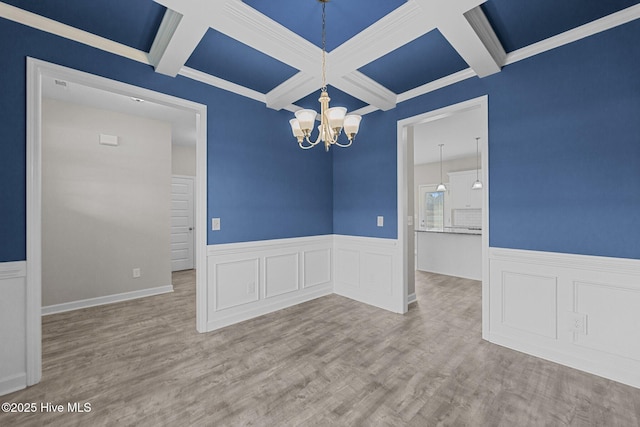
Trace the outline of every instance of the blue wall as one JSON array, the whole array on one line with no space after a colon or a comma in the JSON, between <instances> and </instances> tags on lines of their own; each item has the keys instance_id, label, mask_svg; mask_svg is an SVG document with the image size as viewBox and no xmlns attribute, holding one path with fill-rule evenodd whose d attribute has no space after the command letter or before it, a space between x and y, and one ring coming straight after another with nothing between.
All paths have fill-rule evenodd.
<instances>
[{"instance_id":1,"label":"blue wall","mask_svg":"<svg viewBox=\"0 0 640 427\"><path fill-rule=\"evenodd\" d=\"M321 150L303 151L297 148L288 124L291 113L270 110L260 103L182 77L172 78L155 73L153 68L5 20L0 20L0 55L2 59L2 78L0 82L0 180L3 184L0 189L0 262L24 260L26 251L26 129L26 56L32 57L208 105L208 217L221 217L222 230L216 233L209 231L208 243L221 243L326 234L332 233L332 158ZM243 124L248 112L256 117L250 127Z\"/></svg>"},{"instance_id":2,"label":"blue wall","mask_svg":"<svg viewBox=\"0 0 640 427\"><path fill-rule=\"evenodd\" d=\"M508 66L496 75L481 79L471 79L400 104L395 110L367 115L353 148L333 150L329 155L322 150L298 150L287 129L289 113L269 110L261 104L181 77L171 78L157 74L150 67L6 21L0 21L0 53L3 59L3 78L0 84L0 177L3 183L0 193L0 262L25 259L25 87L26 55L34 57L208 105L209 187L208 217L222 217L222 231L208 234L209 244L334 233L385 238L397 238L396 199L396 121L482 95L489 95L491 246L640 259L640 118L640 43L640 20ZM256 118L252 126L242 126L240 120L249 112ZM377 215L385 216L385 227L375 227Z\"/></svg>"},{"instance_id":3,"label":"blue wall","mask_svg":"<svg viewBox=\"0 0 640 427\"><path fill-rule=\"evenodd\" d=\"M397 238L396 224L390 224L391 228L376 228L371 222L379 212L393 212L396 208L396 124L398 120L487 94L489 98L490 182L490 246L498 247L640 259L640 122L640 20L628 24L508 66L498 74L482 79L474 78L403 103L391 112L365 116L363 130L371 126L373 131L359 137L359 145L373 147L375 151L359 155L359 151L336 153L334 165L334 229L335 233Z\"/></svg>"}]
</instances>

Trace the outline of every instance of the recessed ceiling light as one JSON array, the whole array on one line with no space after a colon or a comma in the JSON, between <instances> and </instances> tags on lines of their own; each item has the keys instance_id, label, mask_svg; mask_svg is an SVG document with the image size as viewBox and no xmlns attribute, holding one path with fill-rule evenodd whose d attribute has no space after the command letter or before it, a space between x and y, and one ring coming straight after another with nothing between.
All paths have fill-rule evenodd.
<instances>
[{"instance_id":1,"label":"recessed ceiling light","mask_svg":"<svg viewBox=\"0 0 640 427\"><path fill-rule=\"evenodd\" d=\"M136 102L140 102L138 103L144 102L144 100L139 98L134 97L130 97L130 99Z\"/></svg>"}]
</instances>

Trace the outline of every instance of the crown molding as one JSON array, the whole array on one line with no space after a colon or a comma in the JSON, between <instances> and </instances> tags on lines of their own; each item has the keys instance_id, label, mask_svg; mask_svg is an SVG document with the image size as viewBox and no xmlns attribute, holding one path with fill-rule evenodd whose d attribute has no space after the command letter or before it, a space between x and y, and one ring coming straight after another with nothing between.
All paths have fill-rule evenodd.
<instances>
[{"instance_id":1,"label":"crown molding","mask_svg":"<svg viewBox=\"0 0 640 427\"><path fill-rule=\"evenodd\" d=\"M259 92L231 82L191 68L183 66L178 74L185 77L234 93L266 104L266 99L265 95Z\"/></svg>"},{"instance_id":2,"label":"crown molding","mask_svg":"<svg viewBox=\"0 0 640 427\"><path fill-rule=\"evenodd\" d=\"M505 65L511 64L568 44L593 35L616 27L640 18L640 4L638 4L573 29L517 50L507 54Z\"/></svg>"},{"instance_id":3,"label":"crown molding","mask_svg":"<svg viewBox=\"0 0 640 427\"><path fill-rule=\"evenodd\" d=\"M50 19L1 2L0 3L0 17L7 19L20 24L74 41L123 57L145 64L151 65L147 53L125 45Z\"/></svg>"},{"instance_id":4,"label":"crown molding","mask_svg":"<svg viewBox=\"0 0 640 427\"><path fill-rule=\"evenodd\" d=\"M465 80L477 76L474 70L468 68L458 72L433 81L398 95L397 102L400 103L425 94Z\"/></svg>"}]
</instances>

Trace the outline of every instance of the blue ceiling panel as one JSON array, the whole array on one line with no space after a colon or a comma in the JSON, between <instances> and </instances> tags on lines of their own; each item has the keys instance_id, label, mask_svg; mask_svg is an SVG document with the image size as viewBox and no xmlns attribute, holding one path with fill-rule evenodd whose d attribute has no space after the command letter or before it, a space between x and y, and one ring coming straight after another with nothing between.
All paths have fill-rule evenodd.
<instances>
[{"instance_id":1,"label":"blue ceiling panel","mask_svg":"<svg viewBox=\"0 0 640 427\"><path fill-rule=\"evenodd\" d=\"M330 98L330 107L335 107L339 106L346 107L348 112L353 112L353 111L368 105L362 101L332 86L328 85L327 87L327 91ZM320 104L318 100L320 96L321 91L318 89L307 96L295 102L294 104L303 108L312 109L318 112L320 111Z\"/></svg>"},{"instance_id":2,"label":"blue ceiling panel","mask_svg":"<svg viewBox=\"0 0 640 427\"><path fill-rule=\"evenodd\" d=\"M369 0L365 2L350 0L333 0L326 4L327 51L331 51L366 28L394 10L406 3L406 0ZM248 5L321 48L322 4L317 0L242 0Z\"/></svg>"},{"instance_id":3,"label":"blue ceiling panel","mask_svg":"<svg viewBox=\"0 0 640 427\"><path fill-rule=\"evenodd\" d=\"M266 93L294 75L299 71L265 54L212 29L209 29L187 62L187 66L262 93Z\"/></svg>"},{"instance_id":4,"label":"blue ceiling panel","mask_svg":"<svg viewBox=\"0 0 640 427\"><path fill-rule=\"evenodd\" d=\"M358 70L397 94L398 94L459 71L469 67L466 63L447 41L438 30L434 30L366 65Z\"/></svg>"},{"instance_id":5,"label":"blue ceiling panel","mask_svg":"<svg viewBox=\"0 0 640 427\"><path fill-rule=\"evenodd\" d=\"M481 6L484 12L506 51L510 52L556 35L579 26L640 3L640 0L547 0L525 1L501 0L489 0Z\"/></svg>"},{"instance_id":6,"label":"blue ceiling panel","mask_svg":"<svg viewBox=\"0 0 640 427\"><path fill-rule=\"evenodd\" d=\"M143 51L148 52L152 44L165 12L166 8L151 0L76 0L54 1L32 0L3 0L3 2L48 18Z\"/></svg>"}]
</instances>

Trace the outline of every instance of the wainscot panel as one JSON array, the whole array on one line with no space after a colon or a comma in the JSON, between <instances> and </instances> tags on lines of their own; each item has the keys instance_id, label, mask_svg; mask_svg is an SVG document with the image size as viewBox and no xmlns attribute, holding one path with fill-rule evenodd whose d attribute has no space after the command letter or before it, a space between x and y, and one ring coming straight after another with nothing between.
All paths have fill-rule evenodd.
<instances>
[{"instance_id":1,"label":"wainscot panel","mask_svg":"<svg viewBox=\"0 0 640 427\"><path fill-rule=\"evenodd\" d=\"M211 331L329 294L333 293L332 270L333 235L213 245L208 246L207 293L207 330Z\"/></svg>"},{"instance_id":2,"label":"wainscot panel","mask_svg":"<svg viewBox=\"0 0 640 427\"><path fill-rule=\"evenodd\" d=\"M398 298L394 298L394 289L402 289L402 285L393 283L399 276L402 267L400 249L396 239L386 239L336 235L334 241L335 260L334 265L334 293L394 312L403 313L403 307L395 306Z\"/></svg>"},{"instance_id":3,"label":"wainscot panel","mask_svg":"<svg viewBox=\"0 0 640 427\"><path fill-rule=\"evenodd\" d=\"M26 303L26 261L0 263L0 340L1 344L0 349L0 396L26 387L26 333L24 319L26 315L25 311Z\"/></svg>"},{"instance_id":4,"label":"wainscot panel","mask_svg":"<svg viewBox=\"0 0 640 427\"><path fill-rule=\"evenodd\" d=\"M506 249L490 248L490 341L517 350L640 388L640 342L638 335L640 318L640 260L599 257Z\"/></svg>"}]
</instances>

